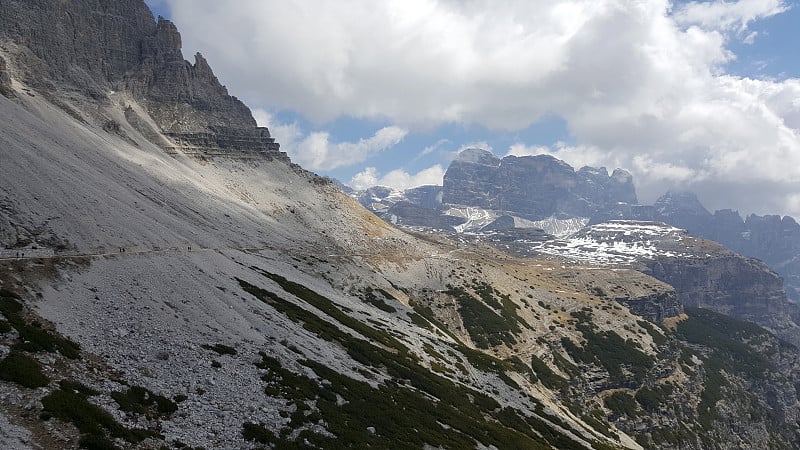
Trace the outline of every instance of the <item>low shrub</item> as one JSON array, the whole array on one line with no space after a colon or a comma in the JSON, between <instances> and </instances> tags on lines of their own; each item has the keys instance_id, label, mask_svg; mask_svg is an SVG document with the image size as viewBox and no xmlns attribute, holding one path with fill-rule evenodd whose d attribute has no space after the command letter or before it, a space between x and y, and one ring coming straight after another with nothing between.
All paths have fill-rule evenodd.
<instances>
[{"instance_id":1,"label":"low shrub","mask_svg":"<svg viewBox=\"0 0 800 450\"><path fill-rule=\"evenodd\" d=\"M202 348L213 351L220 355L237 355L237 350L234 348L224 344L219 343L214 345L206 344L201 345Z\"/></svg>"},{"instance_id":2,"label":"low shrub","mask_svg":"<svg viewBox=\"0 0 800 450\"><path fill-rule=\"evenodd\" d=\"M125 392L114 392L109 395L119 404L121 410L144 415L150 417L155 417L161 415L170 415L177 410L177 404L171 400L163 396L154 393L140 386L132 386Z\"/></svg>"},{"instance_id":3,"label":"low shrub","mask_svg":"<svg viewBox=\"0 0 800 450\"><path fill-rule=\"evenodd\" d=\"M612 394L604 400L605 405L614 415L619 416L625 415L629 417L636 417L636 402L633 396L625 392L620 391Z\"/></svg>"},{"instance_id":4,"label":"low shrub","mask_svg":"<svg viewBox=\"0 0 800 450\"><path fill-rule=\"evenodd\" d=\"M16 352L12 352L0 362L0 379L16 383L24 387L31 388L35 388L47 386L49 382L48 377L42 372L41 365L34 359L24 354Z\"/></svg>"},{"instance_id":5,"label":"low shrub","mask_svg":"<svg viewBox=\"0 0 800 450\"><path fill-rule=\"evenodd\" d=\"M60 389L52 392L41 400L46 415L72 423L81 433L87 442L102 443L104 437L118 437L133 443L137 443L149 437L155 436L155 433L141 429L128 429L116 421L112 415L98 406L91 403L87 400L87 395L73 391Z\"/></svg>"}]
</instances>

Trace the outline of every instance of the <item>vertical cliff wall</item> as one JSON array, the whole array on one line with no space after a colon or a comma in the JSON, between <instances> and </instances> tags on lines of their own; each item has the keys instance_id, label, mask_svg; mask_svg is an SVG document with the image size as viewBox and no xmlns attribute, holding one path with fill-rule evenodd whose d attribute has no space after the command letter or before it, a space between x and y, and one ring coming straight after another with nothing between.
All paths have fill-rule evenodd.
<instances>
[{"instance_id":1,"label":"vertical cliff wall","mask_svg":"<svg viewBox=\"0 0 800 450\"><path fill-rule=\"evenodd\" d=\"M124 92L145 108L153 121L173 143L147 138L168 150L204 155L234 154L254 154L285 158L266 128L258 128L249 108L237 98L230 95L201 54L196 54L193 64L183 58L181 37L174 24L163 18L156 20L143 0L116 1L98 0L0 0L0 50L9 60L9 71L0 68L0 90L8 88L9 83L3 81L3 73L56 100L65 99L74 104L84 100L109 104L113 93Z\"/></svg>"}]
</instances>

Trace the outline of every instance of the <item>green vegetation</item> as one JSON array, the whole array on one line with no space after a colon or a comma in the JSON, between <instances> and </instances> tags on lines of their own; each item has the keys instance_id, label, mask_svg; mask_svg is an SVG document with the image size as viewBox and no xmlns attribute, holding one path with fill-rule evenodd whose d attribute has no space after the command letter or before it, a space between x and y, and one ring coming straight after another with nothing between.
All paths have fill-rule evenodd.
<instances>
[{"instance_id":1,"label":"green vegetation","mask_svg":"<svg viewBox=\"0 0 800 450\"><path fill-rule=\"evenodd\" d=\"M565 388L568 384L565 379L554 372L540 359L533 354L531 357L531 367L534 373L531 379L532 382L541 381L543 385L551 389L558 390Z\"/></svg>"},{"instance_id":2,"label":"green vegetation","mask_svg":"<svg viewBox=\"0 0 800 450\"><path fill-rule=\"evenodd\" d=\"M83 389L75 390L68 384L66 390L64 386L46 396L41 400L44 410L42 418L46 420L53 417L72 423L81 433L81 445L85 448L93 448L97 449L116 448L108 438L121 438L131 443L137 443L149 437L159 436L154 432L141 429L128 429L116 421L113 416L101 408L88 401L89 391Z\"/></svg>"},{"instance_id":3,"label":"green vegetation","mask_svg":"<svg viewBox=\"0 0 800 450\"><path fill-rule=\"evenodd\" d=\"M673 391L673 387L667 383L650 388L651 387L643 387L636 393L635 398L645 411L652 412L657 411L661 405L668 403L668 402Z\"/></svg>"},{"instance_id":4,"label":"green vegetation","mask_svg":"<svg viewBox=\"0 0 800 450\"><path fill-rule=\"evenodd\" d=\"M17 330L19 337L13 347L15 350L33 352L58 352L70 359L78 359L80 355L78 344L71 341L44 329L37 323L29 323L22 315L23 305L15 299L19 297L4 296L0 296L0 312L8 321L13 328Z\"/></svg>"},{"instance_id":5,"label":"green vegetation","mask_svg":"<svg viewBox=\"0 0 800 450\"><path fill-rule=\"evenodd\" d=\"M584 310L570 314L580 321L576 326L586 341L583 347L579 347L567 338L562 338L562 345L574 360L589 364L594 363L600 365L608 372L611 382L618 383L625 380L623 367L631 372L635 381L641 381L647 372L654 364L653 358L640 350L637 344L632 341L624 339L614 332L608 331L597 332L591 320L591 313Z\"/></svg>"},{"instance_id":6,"label":"green vegetation","mask_svg":"<svg viewBox=\"0 0 800 450\"><path fill-rule=\"evenodd\" d=\"M258 352L262 360L255 365L259 368L269 371L261 378L266 384L265 393L272 397L283 397L299 403L313 396L317 391L317 386L316 382L302 375L296 374L282 367L279 361L263 352Z\"/></svg>"},{"instance_id":7,"label":"green vegetation","mask_svg":"<svg viewBox=\"0 0 800 450\"><path fill-rule=\"evenodd\" d=\"M435 349L432 345L428 343L424 343L423 346L423 350L427 354L433 358L443 361L448 361L445 357L435 350Z\"/></svg>"},{"instance_id":8,"label":"green vegetation","mask_svg":"<svg viewBox=\"0 0 800 450\"><path fill-rule=\"evenodd\" d=\"M605 398L604 402L606 407L610 409L613 415L620 416L625 415L632 418L636 416L636 403L633 396L626 392L618 391Z\"/></svg>"},{"instance_id":9,"label":"green vegetation","mask_svg":"<svg viewBox=\"0 0 800 450\"><path fill-rule=\"evenodd\" d=\"M5 298L12 299L21 300L21 297L17 294L9 290L5 289L0 289L0 298Z\"/></svg>"},{"instance_id":10,"label":"green vegetation","mask_svg":"<svg viewBox=\"0 0 800 450\"><path fill-rule=\"evenodd\" d=\"M502 294L487 283L483 282L479 283L473 280L473 288L483 302L501 313L499 314L508 321L515 324L521 324L527 328L532 329L530 325L525 320L518 316L516 312L519 308L511 299L509 294ZM496 297L495 296L499 297L499 301Z\"/></svg>"},{"instance_id":11,"label":"green vegetation","mask_svg":"<svg viewBox=\"0 0 800 450\"><path fill-rule=\"evenodd\" d=\"M79 442L79 448L90 450L118 450L118 447L111 440L106 437L102 435L89 434L85 434L80 437Z\"/></svg>"},{"instance_id":12,"label":"green vegetation","mask_svg":"<svg viewBox=\"0 0 800 450\"><path fill-rule=\"evenodd\" d=\"M471 339L478 348L487 349L493 346L504 344L510 347L516 343L513 333L519 333L520 329L515 321L510 321L498 314L468 293L461 287L451 287L446 293L456 298L459 305L459 312Z\"/></svg>"},{"instance_id":13,"label":"green vegetation","mask_svg":"<svg viewBox=\"0 0 800 450\"><path fill-rule=\"evenodd\" d=\"M419 364L418 357L396 339L346 315L330 300L304 287L273 274L261 272L292 294L323 312L334 320L324 320L308 310L273 293L239 280L243 289L272 306L308 330L327 340L343 346L351 357L359 363L388 374L392 379L374 387L368 383L352 379L314 361L300 361L317 376L312 377L283 368L278 360L263 353L259 367L268 371L264 377L267 394L285 398L297 408L291 416L289 427L276 436L260 424L243 424L242 434L255 442L273 444L278 448L297 446L301 441L320 448L382 448L390 441L393 448L420 448L426 444L448 448L473 448L476 441L501 448L582 448L577 444L537 417L525 417L513 410L502 410L494 399L436 374ZM304 429L295 439L289 440L290 432L321 420L335 439ZM491 366L514 367L482 353L480 360ZM346 332L347 327L368 339L363 339ZM512 422L526 426L510 426Z\"/></svg>"},{"instance_id":14,"label":"green vegetation","mask_svg":"<svg viewBox=\"0 0 800 450\"><path fill-rule=\"evenodd\" d=\"M419 303L412 303L411 305L416 313L409 314L410 318L416 325L426 329L433 330L433 326L440 330L458 342L460 340L451 332L447 326L436 318L430 307L418 304Z\"/></svg>"},{"instance_id":15,"label":"green vegetation","mask_svg":"<svg viewBox=\"0 0 800 450\"><path fill-rule=\"evenodd\" d=\"M653 340L654 343L659 346L664 344L667 342L667 338L663 334L658 331L654 325L649 322L642 320L638 321L637 320L637 324L646 330Z\"/></svg>"},{"instance_id":16,"label":"green vegetation","mask_svg":"<svg viewBox=\"0 0 800 450\"><path fill-rule=\"evenodd\" d=\"M722 399L725 388L729 384L724 373L740 374L749 379L760 379L771 366L767 357L763 354L763 350L752 347L749 343L757 344L766 341L770 336L768 332L756 325L738 320L703 309L685 308L689 318L679 323L675 335L689 343L708 347L711 351L705 358L705 373L704 388L698 408L698 417L701 425L708 430L719 416L716 407L717 402Z\"/></svg>"},{"instance_id":17,"label":"green vegetation","mask_svg":"<svg viewBox=\"0 0 800 450\"><path fill-rule=\"evenodd\" d=\"M31 388L43 387L48 385L49 381L47 377L42 371L40 364L34 359L24 354L13 351L0 362L0 379L16 383L24 387Z\"/></svg>"},{"instance_id":18,"label":"green vegetation","mask_svg":"<svg viewBox=\"0 0 800 450\"><path fill-rule=\"evenodd\" d=\"M121 410L143 415L149 417L168 416L177 410L177 406L175 402L163 396L154 393L140 386L133 386L124 392L114 392L109 395L119 404Z\"/></svg>"},{"instance_id":19,"label":"green vegetation","mask_svg":"<svg viewBox=\"0 0 800 450\"><path fill-rule=\"evenodd\" d=\"M679 323L675 335L691 344L697 344L709 347L713 350L713 359L724 369L732 373L741 373L751 378L759 378L770 366L768 359L762 352L751 347L748 343L760 343L769 338L769 332L754 324L737 320L705 309L685 308L689 318Z\"/></svg>"},{"instance_id":20,"label":"green vegetation","mask_svg":"<svg viewBox=\"0 0 800 450\"><path fill-rule=\"evenodd\" d=\"M14 328L12 327L10 323L4 320L0 320L0 334L3 334L11 332Z\"/></svg>"},{"instance_id":21,"label":"green vegetation","mask_svg":"<svg viewBox=\"0 0 800 450\"><path fill-rule=\"evenodd\" d=\"M245 440L267 445L273 445L279 441L276 435L262 424L250 423L248 422L243 424L242 429L242 434Z\"/></svg>"},{"instance_id":22,"label":"green vegetation","mask_svg":"<svg viewBox=\"0 0 800 450\"><path fill-rule=\"evenodd\" d=\"M382 289L373 290L371 287L368 287L364 294L363 300L368 303L386 312L391 313L395 313L396 309L390 305L385 302L385 299L390 299L397 300L392 296ZM376 292L382 297L384 298L379 298Z\"/></svg>"},{"instance_id":23,"label":"green vegetation","mask_svg":"<svg viewBox=\"0 0 800 450\"><path fill-rule=\"evenodd\" d=\"M71 391L77 394L81 394L88 397L99 395L99 392L84 385L78 382L70 380L63 380L59 382L60 388L66 391Z\"/></svg>"},{"instance_id":24,"label":"green vegetation","mask_svg":"<svg viewBox=\"0 0 800 450\"><path fill-rule=\"evenodd\" d=\"M237 355L237 352L235 348L229 346L224 344L219 343L214 345L205 344L201 345L202 348L213 351L220 355Z\"/></svg>"},{"instance_id":25,"label":"green vegetation","mask_svg":"<svg viewBox=\"0 0 800 450\"><path fill-rule=\"evenodd\" d=\"M501 360L493 356L471 348L459 343L453 346L466 357L468 362L475 368L484 372L493 373L499 377L504 383L510 387L517 389L519 386L515 381L508 376L506 372L515 370L515 367L508 361ZM528 368L523 372L529 372Z\"/></svg>"},{"instance_id":26,"label":"green vegetation","mask_svg":"<svg viewBox=\"0 0 800 450\"><path fill-rule=\"evenodd\" d=\"M592 287L590 290L593 294L599 297L606 297L607 295L605 291L600 287Z\"/></svg>"}]
</instances>

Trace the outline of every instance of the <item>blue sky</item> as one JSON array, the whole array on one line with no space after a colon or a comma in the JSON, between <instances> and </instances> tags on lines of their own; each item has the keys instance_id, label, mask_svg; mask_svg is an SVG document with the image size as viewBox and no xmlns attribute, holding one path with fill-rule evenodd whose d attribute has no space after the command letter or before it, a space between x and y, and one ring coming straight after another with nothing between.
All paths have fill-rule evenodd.
<instances>
[{"instance_id":1,"label":"blue sky","mask_svg":"<svg viewBox=\"0 0 800 450\"><path fill-rule=\"evenodd\" d=\"M669 3L665 0L634 2L569 0L557 1L511 0L502 3L423 0L374 2L351 0L346 7L316 0L149 0L154 12L174 20L183 36L185 56L201 50L230 92L244 100L296 161L310 169L354 185L381 183L403 188L420 183L437 183L457 150L473 145L489 148L499 156L550 153L578 167L584 164L625 168L634 174L641 201L649 202L668 189L693 189L710 208L732 207L744 212L800 214L800 63L800 7L795 1L743 0Z\"/></svg>"}]
</instances>

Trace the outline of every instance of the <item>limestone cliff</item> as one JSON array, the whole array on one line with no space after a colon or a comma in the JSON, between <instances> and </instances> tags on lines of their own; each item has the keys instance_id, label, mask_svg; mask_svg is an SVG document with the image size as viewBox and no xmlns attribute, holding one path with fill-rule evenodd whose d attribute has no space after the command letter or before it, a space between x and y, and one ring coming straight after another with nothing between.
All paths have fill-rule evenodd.
<instances>
[{"instance_id":1,"label":"limestone cliff","mask_svg":"<svg viewBox=\"0 0 800 450\"><path fill-rule=\"evenodd\" d=\"M286 159L266 128L258 128L249 109L219 82L206 60L198 53L193 64L185 60L181 50L181 37L173 23L160 17L156 20L143 0L122 1L78 0L67 2L55 0L0 0L0 49L12 62L10 71L0 70L0 90L8 90L6 78L9 74L31 88L48 96L58 104L69 104L73 115L80 115L81 106L98 102L107 104L122 92L141 105L160 131L170 138L171 144L140 129L141 122L132 125L146 138L168 150L203 156L226 155L258 155Z\"/></svg>"},{"instance_id":2,"label":"limestone cliff","mask_svg":"<svg viewBox=\"0 0 800 450\"><path fill-rule=\"evenodd\" d=\"M575 260L634 267L674 287L679 301L686 307L704 308L765 327L781 338L795 345L800 345L800 328L793 317L795 307L787 300L781 278L762 262L736 254L716 242L691 237L683 230L656 222L612 221L606 223L593 225L566 239L533 244L518 243L516 251L555 255Z\"/></svg>"}]
</instances>

